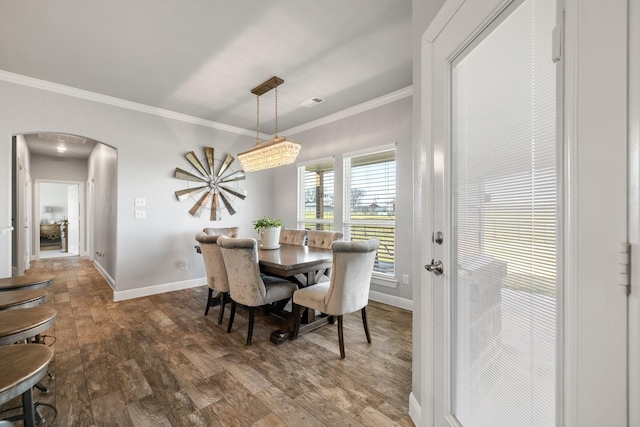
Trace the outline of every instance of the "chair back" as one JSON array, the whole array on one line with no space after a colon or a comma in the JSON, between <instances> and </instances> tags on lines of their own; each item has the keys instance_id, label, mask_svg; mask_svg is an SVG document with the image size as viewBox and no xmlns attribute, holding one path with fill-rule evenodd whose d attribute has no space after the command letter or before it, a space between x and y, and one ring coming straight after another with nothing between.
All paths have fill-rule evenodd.
<instances>
[{"instance_id":1,"label":"chair back","mask_svg":"<svg viewBox=\"0 0 640 427\"><path fill-rule=\"evenodd\" d=\"M238 231L239 227L216 228L214 228L209 227L203 229L203 233L210 235L221 235L235 238L238 234Z\"/></svg>"},{"instance_id":2,"label":"chair back","mask_svg":"<svg viewBox=\"0 0 640 427\"><path fill-rule=\"evenodd\" d=\"M331 246L333 253L333 263L329 289L325 297L325 302L327 309L327 314L336 315L342 315L359 310L368 305L370 284L376 252L380 244L379 240L371 239L366 241L350 242L334 242Z\"/></svg>"},{"instance_id":3,"label":"chair back","mask_svg":"<svg viewBox=\"0 0 640 427\"><path fill-rule=\"evenodd\" d=\"M209 235L202 232L196 235L196 240L199 244L201 252L203 256L207 278L207 283L210 288L222 292L229 292L229 286L226 267L224 261L220 248L216 241L222 236L216 235Z\"/></svg>"},{"instance_id":4,"label":"chair back","mask_svg":"<svg viewBox=\"0 0 640 427\"><path fill-rule=\"evenodd\" d=\"M331 248L331 244L335 241L340 240L343 236L342 232L335 231L309 230L307 230L307 246L327 249Z\"/></svg>"},{"instance_id":5,"label":"chair back","mask_svg":"<svg viewBox=\"0 0 640 427\"><path fill-rule=\"evenodd\" d=\"M279 243L284 244L301 245L305 245L307 237L307 230L291 229L281 229L279 239Z\"/></svg>"},{"instance_id":6,"label":"chair back","mask_svg":"<svg viewBox=\"0 0 640 427\"><path fill-rule=\"evenodd\" d=\"M233 238L222 236L218 240L224 260L226 266L231 298L238 303L249 306L257 306L265 304L264 299L266 292L265 286L260 274L257 241L252 238Z\"/></svg>"}]
</instances>

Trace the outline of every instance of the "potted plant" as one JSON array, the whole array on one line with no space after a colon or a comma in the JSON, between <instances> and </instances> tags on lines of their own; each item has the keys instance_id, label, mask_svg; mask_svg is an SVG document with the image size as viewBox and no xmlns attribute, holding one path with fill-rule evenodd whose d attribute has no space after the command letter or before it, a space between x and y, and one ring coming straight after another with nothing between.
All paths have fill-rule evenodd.
<instances>
[{"instance_id":1,"label":"potted plant","mask_svg":"<svg viewBox=\"0 0 640 427\"><path fill-rule=\"evenodd\" d=\"M283 225L283 219L273 219L270 217L264 217L259 220L253 221L254 227L260 235L261 239L261 249L275 249L279 248L279 241L280 231Z\"/></svg>"}]
</instances>

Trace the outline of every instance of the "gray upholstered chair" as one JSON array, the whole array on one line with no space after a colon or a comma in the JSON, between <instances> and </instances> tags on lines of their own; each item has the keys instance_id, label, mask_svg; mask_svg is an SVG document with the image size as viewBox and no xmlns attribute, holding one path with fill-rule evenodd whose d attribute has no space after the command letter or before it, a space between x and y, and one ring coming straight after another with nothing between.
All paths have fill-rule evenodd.
<instances>
[{"instance_id":1,"label":"gray upholstered chair","mask_svg":"<svg viewBox=\"0 0 640 427\"><path fill-rule=\"evenodd\" d=\"M308 230L307 235L307 246L312 247L323 248L327 249L331 248L331 244L335 241L340 240L343 236L342 232L335 231L311 230Z\"/></svg>"},{"instance_id":2,"label":"gray upholstered chair","mask_svg":"<svg viewBox=\"0 0 640 427\"><path fill-rule=\"evenodd\" d=\"M247 345L251 344L253 329L255 308L291 298L296 288L295 284L284 279L260 274L257 241L251 238L243 239L223 237L218 238L217 242L221 249L227 271L232 307L227 332L231 332L237 303L249 307L249 321L247 339Z\"/></svg>"},{"instance_id":3,"label":"gray upholstered chair","mask_svg":"<svg viewBox=\"0 0 640 427\"><path fill-rule=\"evenodd\" d=\"M296 339L299 331L301 306L316 310L329 315L337 317L340 352L341 358L345 357L343 330L343 315L356 311L361 310L364 329L368 342L371 343L371 338L368 327L366 313L366 307L368 303L370 284L376 252L380 244L377 238L365 241L353 242L336 242L332 244L333 257L332 274L329 282L323 282L294 291L293 303L294 329L292 333L292 339Z\"/></svg>"},{"instance_id":4,"label":"gray upholstered chair","mask_svg":"<svg viewBox=\"0 0 640 427\"><path fill-rule=\"evenodd\" d=\"M220 235L208 234L202 232L197 234L195 238L199 245L203 257L207 279L208 291L208 297L205 312L205 317L208 313L209 309L213 304L216 297L219 301L220 308L218 324L221 324L223 319L226 298L229 293L229 287L226 269L221 251L217 243ZM214 298L213 292L217 290L217 294Z\"/></svg>"},{"instance_id":5,"label":"gray upholstered chair","mask_svg":"<svg viewBox=\"0 0 640 427\"><path fill-rule=\"evenodd\" d=\"M282 228L280 232L279 243L282 244L301 245L305 245L306 241L307 234L307 230L291 229L286 229Z\"/></svg>"},{"instance_id":6,"label":"gray upholstered chair","mask_svg":"<svg viewBox=\"0 0 640 427\"><path fill-rule=\"evenodd\" d=\"M214 228L208 227L203 229L203 233L210 235L222 235L235 238L237 237L239 227Z\"/></svg>"},{"instance_id":7,"label":"gray upholstered chair","mask_svg":"<svg viewBox=\"0 0 640 427\"><path fill-rule=\"evenodd\" d=\"M312 230L307 230L307 246L325 249L330 249L333 242L343 238L343 233L336 231ZM328 281L331 273L330 268L325 270L316 271L316 282ZM307 279L305 275L299 274L295 276L302 286L307 286Z\"/></svg>"}]
</instances>

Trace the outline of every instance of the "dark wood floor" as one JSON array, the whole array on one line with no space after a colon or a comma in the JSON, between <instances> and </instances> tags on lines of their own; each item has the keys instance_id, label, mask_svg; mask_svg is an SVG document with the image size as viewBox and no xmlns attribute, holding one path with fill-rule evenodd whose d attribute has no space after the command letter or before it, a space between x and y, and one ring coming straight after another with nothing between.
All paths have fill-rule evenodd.
<instances>
[{"instance_id":1,"label":"dark wood floor","mask_svg":"<svg viewBox=\"0 0 640 427\"><path fill-rule=\"evenodd\" d=\"M340 361L335 324L303 336L296 341L276 346L269 341L269 335L277 326L275 318L257 314L252 346L246 347L247 312L239 307L231 334L226 334L227 312L222 326L217 324L218 307L212 308L206 318L203 314L207 290L203 287L113 303L113 291L87 258L42 259L32 264L28 274L56 274L55 285L49 289L49 302L58 312L56 326L46 334L55 336L53 371L55 378L42 381L52 391L47 396L35 390L35 400L56 405L58 411L57 420L52 425L52 411L42 406L47 425L68 426L292 426L413 426L407 413L411 379L411 312L371 301L367 312L373 343L367 344L359 313L345 316L346 359ZM3 407L16 405L14 400Z\"/></svg>"}]
</instances>

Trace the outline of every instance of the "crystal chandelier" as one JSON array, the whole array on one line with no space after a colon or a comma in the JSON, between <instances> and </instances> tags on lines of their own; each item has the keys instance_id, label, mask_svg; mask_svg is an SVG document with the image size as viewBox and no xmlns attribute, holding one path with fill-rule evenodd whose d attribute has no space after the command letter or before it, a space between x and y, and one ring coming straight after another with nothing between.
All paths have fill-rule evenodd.
<instances>
[{"instance_id":1,"label":"crystal chandelier","mask_svg":"<svg viewBox=\"0 0 640 427\"><path fill-rule=\"evenodd\" d=\"M281 166L293 163L297 157L301 147L299 143L289 140L285 137L278 137L278 123L277 119L278 107L278 91L277 87L285 81L275 76L250 91L256 96L257 109L256 144L248 150L238 155L242 168L245 172L252 172ZM275 88L275 134L273 139L261 143L259 139L259 110L260 105L259 100L259 96Z\"/></svg>"}]
</instances>

